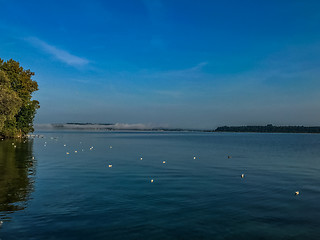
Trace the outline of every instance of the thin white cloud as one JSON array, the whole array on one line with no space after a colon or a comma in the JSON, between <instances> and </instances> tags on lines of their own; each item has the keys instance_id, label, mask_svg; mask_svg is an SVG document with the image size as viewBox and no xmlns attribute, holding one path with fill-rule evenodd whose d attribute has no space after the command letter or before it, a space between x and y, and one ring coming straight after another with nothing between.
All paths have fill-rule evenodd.
<instances>
[{"instance_id":1,"label":"thin white cloud","mask_svg":"<svg viewBox=\"0 0 320 240\"><path fill-rule=\"evenodd\" d=\"M41 40L35 37L31 37L24 39L33 45L36 48L40 49L40 50L49 54L56 58L58 60L71 66L76 67L80 67L88 64L89 62L87 59L76 56L64 50L60 49Z\"/></svg>"},{"instance_id":2,"label":"thin white cloud","mask_svg":"<svg viewBox=\"0 0 320 240\"><path fill-rule=\"evenodd\" d=\"M200 70L209 63L207 62L202 62L193 67L188 70L196 71Z\"/></svg>"},{"instance_id":3,"label":"thin white cloud","mask_svg":"<svg viewBox=\"0 0 320 240\"><path fill-rule=\"evenodd\" d=\"M190 68L183 69L179 69L164 71L153 71L145 70L138 73L140 78L150 79L163 80L184 80L184 81L197 78L204 75L202 68L208 64L208 62L202 62Z\"/></svg>"}]
</instances>

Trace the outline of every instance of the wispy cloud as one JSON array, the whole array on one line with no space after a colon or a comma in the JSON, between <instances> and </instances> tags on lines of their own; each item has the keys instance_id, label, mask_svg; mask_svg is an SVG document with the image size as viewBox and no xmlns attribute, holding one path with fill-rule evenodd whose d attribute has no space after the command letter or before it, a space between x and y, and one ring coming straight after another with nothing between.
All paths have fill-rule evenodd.
<instances>
[{"instance_id":1,"label":"wispy cloud","mask_svg":"<svg viewBox=\"0 0 320 240\"><path fill-rule=\"evenodd\" d=\"M58 60L71 66L76 67L80 67L88 64L89 62L87 59L76 56L64 50L60 49L41 40L35 37L30 37L25 39L25 40L31 44L36 48L51 55Z\"/></svg>"},{"instance_id":2,"label":"wispy cloud","mask_svg":"<svg viewBox=\"0 0 320 240\"><path fill-rule=\"evenodd\" d=\"M114 75L109 75L105 77L103 85L105 83L107 78L110 83L108 86L108 92L112 91L112 93L123 99L128 99L129 96L135 98L137 97L143 99L147 96L152 95L151 100L155 97L159 100L164 98L171 99L177 99L184 98L186 91L192 91L196 88L194 85L198 86L201 80L206 80L208 76L203 68L210 63L207 62L200 62L187 68L162 70L146 69L142 69L136 72L126 72L128 71L119 72Z\"/></svg>"},{"instance_id":3,"label":"wispy cloud","mask_svg":"<svg viewBox=\"0 0 320 240\"><path fill-rule=\"evenodd\" d=\"M205 62L202 62L198 64L189 68L181 69L176 69L164 71L155 71L145 70L138 73L140 78L144 78L154 80L161 80L165 81L169 80L169 81L173 80L180 81L185 81L194 79L198 78L204 74L202 70L204 66L205 66L209 63Z\"/></svg>"}]
</instances>

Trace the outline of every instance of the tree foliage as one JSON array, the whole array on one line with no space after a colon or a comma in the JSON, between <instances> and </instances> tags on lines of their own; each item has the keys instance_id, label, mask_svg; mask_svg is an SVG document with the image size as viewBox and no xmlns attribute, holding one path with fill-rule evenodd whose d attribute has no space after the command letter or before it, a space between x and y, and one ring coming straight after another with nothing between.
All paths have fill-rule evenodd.
<instances>
[{"instance_id":1,"label":"tree foliage","mask_svg":"<svg viewBox=\"0 0 320 240\"><path fill-rule=\"evenodd\" d=\"M36 111L39 107L39 102L31 99L33 92L38 90L38 83L30 78L35 74L29 70L24 70L17 61L11 59L5 62L0 58L0 136L5 137L21 137L34 130L33 127L33 121Z\"/></svg>"},{"instance_id":2,"label":"tree foliage","mask_svg":"<svg viewBox=\"0 0 320 240\"><path fill-rule=\"evenodd\" d=\"M320 127L316 127L294 126L274 126L271 124L269 124L265 126L228 126L219 127L214 131L219 132L252 132L271 133L320 133Z\"/></svg>"}]
</instances>

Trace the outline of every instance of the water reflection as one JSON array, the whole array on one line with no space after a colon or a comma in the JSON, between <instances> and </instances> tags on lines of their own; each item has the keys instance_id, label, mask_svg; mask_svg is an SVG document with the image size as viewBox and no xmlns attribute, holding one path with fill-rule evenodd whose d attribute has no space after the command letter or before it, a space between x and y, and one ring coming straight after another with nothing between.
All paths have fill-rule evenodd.
<instances>
[{"instance_id":1,"label":"water reflection","mask_svg":"<svg viewBox=\"0 0 320 240\"><path fill-rule=\"evenodd\" d=\"M32 150L33 146L33 140L2 140L0 143L0 219L9 219L12 212L24 209L30 196L30 194L33 190L36 160L34 159Z\"/></svg>"}]
</instances>

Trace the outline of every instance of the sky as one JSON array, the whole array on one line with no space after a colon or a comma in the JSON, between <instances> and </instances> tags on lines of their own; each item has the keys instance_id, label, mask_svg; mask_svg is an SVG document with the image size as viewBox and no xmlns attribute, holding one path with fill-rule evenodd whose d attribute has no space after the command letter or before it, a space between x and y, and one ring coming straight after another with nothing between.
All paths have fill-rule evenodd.
<instances>
[{"instance_id":1,"label":"sky","mask_svg":"<svg viewBox=\"0 0 320 240\"><path fill-rule=\"evenodd\" d=\"M154 126L209 129L226 125L302 125L309 126L320 125L320 1L284 0L228 0L224 1L204 0L119 0L115 1L93 0L87 1L75 0L28 0L0 0L0 58L5 60L14 59L25 68L35 72L34 80L39 83L39 90L33 96L41 105L34 123L54 123L77 122L138 124Z\"/></svg>"}]
</instances>

